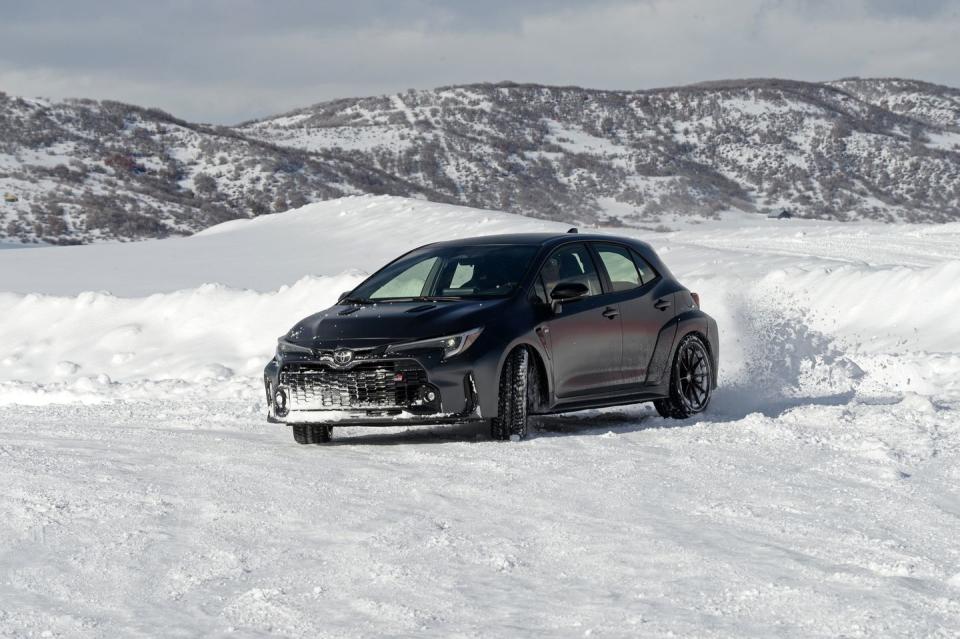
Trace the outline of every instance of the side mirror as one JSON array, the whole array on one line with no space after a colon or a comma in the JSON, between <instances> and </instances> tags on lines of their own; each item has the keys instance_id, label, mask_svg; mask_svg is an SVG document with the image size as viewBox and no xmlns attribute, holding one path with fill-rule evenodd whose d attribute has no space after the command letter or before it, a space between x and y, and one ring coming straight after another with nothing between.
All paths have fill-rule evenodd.
<instances>
[{"instance_id":1,"label":"side mirror","mask_svg":"<svg viewBox=\"0 0 960 639\"><path fill-rule=\"evenodd\" d=\"M352 293L352 290L348 291L346 291L340 294L337 300L337 303L340 303Z\"/></svg>"},{"instance_id":2,"label":"side mirror","mask_svg":"<svg viewBox=\"0 0 960 639\"><path fill-rule=\"evenodd\" d=\"M574 302L588 295L589 291L587 286L578 282L560 282L550 291L551 304L554 311L559 312L562 302Z\"/></svg>"}]
</instances>

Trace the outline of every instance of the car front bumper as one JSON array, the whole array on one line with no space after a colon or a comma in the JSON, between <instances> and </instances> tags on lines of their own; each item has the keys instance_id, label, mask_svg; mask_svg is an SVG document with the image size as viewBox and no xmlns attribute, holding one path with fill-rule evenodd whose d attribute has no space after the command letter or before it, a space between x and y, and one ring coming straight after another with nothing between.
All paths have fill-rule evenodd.
<instances>
[{"instance_id":1,"label":"car front bumper","mask_svg":"<svg viewBox=\"0 0 960 639\"><path fill-rule=\"evenodd\" d=\"M281 424L311 424L389 426L408 424L451 424L481 419L474 378L468 365L443 361L436 353L419 356L390 357L374 354L343 367L334 366L328 361L307 356L275 357L264 369L264 386L266 394L269 422Z\"/></svg>"}]
</instances>

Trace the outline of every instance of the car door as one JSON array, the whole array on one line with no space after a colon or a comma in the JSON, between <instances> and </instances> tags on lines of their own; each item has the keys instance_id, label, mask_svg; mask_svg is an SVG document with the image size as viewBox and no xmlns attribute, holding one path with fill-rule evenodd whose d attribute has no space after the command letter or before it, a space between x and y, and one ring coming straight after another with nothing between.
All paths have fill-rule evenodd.
<instances>
[{"instance_id":1,"label":"car door","mask_svg":"<svg viewBox=\"0 0 960 639\"><path fill-rule=\"evenodd\" d=\"M661 327L672 317L672 310L668 305L673 296L657 297L658 274L639 255L622 245L595 241L591 246L596 253L604 283L611 291L608 297L620 310L623 336L622 357L622 384L641 384L646 378Z\"/></svg>"},{"instance_id":2,"label":"car door","mask_svg":"<svg viewBox=\"0 0 960 639\"><path fill-rule=\"evenodd\" d=\"M619 309L606 298L592 253L584 242L577 242L559 247L546 260L539 276L547 296L560 282L576 282L586 285L590 293L585 297L571 302L565 302L554 312L549 313L544 323L549 335L549 342L556 396L562 399L600 393L619 383L622 366L622 335Z\"/></svg>"}]
</instances>

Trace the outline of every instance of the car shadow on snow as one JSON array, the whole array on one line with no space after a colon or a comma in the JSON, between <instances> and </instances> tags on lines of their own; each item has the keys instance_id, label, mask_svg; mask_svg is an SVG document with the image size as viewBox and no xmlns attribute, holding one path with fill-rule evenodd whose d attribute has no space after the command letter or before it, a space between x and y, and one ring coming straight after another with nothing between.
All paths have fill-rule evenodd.
<instances>
[{"instance_id":1,"label":"car shadow on snow","mask_svg":"<svg viewBox=\"0 0 960 639\"><path fill-rule=\"evenodd\" d=\"M334 427L332 440L323 446L373 445L377 446L451 443L461 443L489 439L488 427L482 422L470 422L448 425L419 425L412 422L408 425L393 427L348 426Z\"/></svg>"},{"instance_id":2,"label":"car shadow on snow","mask_svg":"<svg viewBox=\"0 0 960 639\"><path fill-rule=\"evenodd\" d=\"M608 433L622 434L652 429L683 427L693 425L697 420L673 420L661 418L650 410L637 405L621 410L591 410L567 414L535 416L528 439L584 435L589 436L602 436ZM484 422L471 422L459 424L439 426L433 425L379 428L365 427L335 427L333 438L327 446L370 445L379 446L421 444L491 442L488 423Z\"/></svg>"},{"instance_id":3,"label":"car shadow on snow","mask_svg":"<svg viewBox=\"0 0 960 639\"><path fill-rule=\"evenodd\" d=\"M535 418L535 427L530 437L550 437L580 435L591 435L602 436L608 433L623 434L654 429L684 427L694 424L694 420L674 420L661 418L643 405L633 405L620 409L607 409L600 411L586 411L578 413L539 416Z\"/></svg>"}]
</instances>

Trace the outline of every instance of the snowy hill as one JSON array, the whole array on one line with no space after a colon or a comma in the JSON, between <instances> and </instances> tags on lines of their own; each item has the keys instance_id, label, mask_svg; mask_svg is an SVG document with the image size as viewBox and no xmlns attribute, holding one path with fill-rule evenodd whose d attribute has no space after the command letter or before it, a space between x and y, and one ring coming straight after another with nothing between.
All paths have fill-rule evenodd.
<instances>
[{"instance_id":1,"label":"snowy hill","mask_svg":"<svg viewBox=\"0 0 960 639\"><path fill-rule=\"evenodd\" d=\"M325 306L384 260L431 239L511 231L566 229L551 221L401 198L362 196L324 202L283 214L229 222L189 238L140 243L0 251L0 292L0 319L0 634L15 636L237 636L506 635L766 637L855 636L955 636L960 629L960 340L954 315L960 302L960 224L922 225L775 220L737 212L668 233L625 230L651 241L680 280L698 292L721 328L721 384L708 412L695 420L668 422L643 405L542 419L533 438L513 445L490 441L480 427L338 429L331 447L296 447L285 428L265 424L259 374L279 335L299 318Z\"/></svg>"},{"instance_id":2,"label":"snowy hill","mask_svg":"<svg viewBox=\"0 0 960 639\"><path fill-rule=\"evenodd\" d=\"M244 133L279 145L310 151L337 148L348 155L467 204L557 219L617 218L628 223L653 223L679 215L706 215L732 208L748 211L778 212L785 208L803 217L919 221L955 221L960 213L960 113L956 90L919 83L855 81L821 84L776 80L743 80L634 92L512 84L459 86L380 97L329 102L241 127Z\"/></svg>"},{"instance_id":3,"label":"snowy hill","mask_svg":"<svg viewBox=\"0 0 960 639\"><path fill-rule=\"evenodd\" d=\"M0 96L0 191L14 201L0 202L0 239L70 243L186 235L228 219L247 218L346 195L389 194L512 212L545 219L653 226L687 216L706 217L731 209L764 214L788 209L796 216L843 220L948 221L960 219L960 109L957 90L914 81L853 79L821 84L774 80L742 80L642 91L610 91L504 83L459 86L376 97L337 100L232 128L188 123L160 111L105 101L78 100L58 102Z\"/></svg>"},{"instance_id":4,"label":"snowy hill","mask_svg":"<svg viewBox=\"0 0 960 639\"><path fill-rule=\"evenodd\" d=\"M151 238L190 234L229 219L244 218L299 206L310 201L364 193L433 196L432 192L416 187L352 158L343 158L334 152L304 153L245 138L229 128L188 123L155 109L145 109L110 101L74 100L58 103L45 100L16 98L0 95L0 192L12 201L0 201L0 238L68 243Z\"/></svg>"},{"instance_id":5,"label":"snowy hill","mask_svg":"<svg viewBox=\"0 0 960 639\"><path fill-rule=\"evenodd\" d=\"M960 89L911 80L891 78L887 79L871 79L851 78L827 83L850 94L861 100L895 113L904 115L921 122L955 132L960 130Z\"/></svg>"}]
</instances>

